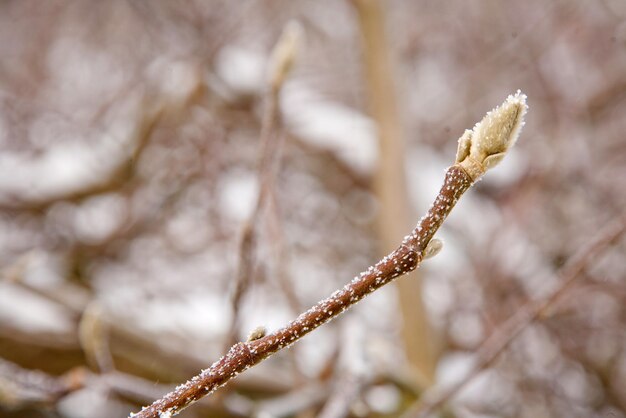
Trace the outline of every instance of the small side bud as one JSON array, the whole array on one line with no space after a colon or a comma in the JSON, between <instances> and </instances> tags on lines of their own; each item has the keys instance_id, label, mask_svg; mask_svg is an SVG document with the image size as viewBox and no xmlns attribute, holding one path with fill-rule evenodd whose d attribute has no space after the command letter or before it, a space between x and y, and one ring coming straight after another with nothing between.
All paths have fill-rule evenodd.
<instances>
[{"instance_id":1,"label":"small side bud","mask_svg":"<svg viewBox=\"0 0 626 418\"><path fill-rule=\"evenodd\" d=\"M256 328L248 335L247 342L251 342L262 338L267 334L267 330L264 326L260 326Z\"/></svg>"},{"instance_id":2,"label":"small side bud","mask_svg":"<svg viewBox=\"0 0 626 418\"><path fill-rule=\"evenodd\" d=\"M443 242L439 239L435 238L432 238L427 245L426 249L424 250L423 259L425 260L433 257L438 254L441 250L443 246Z\"/></svg>"},{"instance_id":3,"label":"small side bud","mask_svg":"<svg viewBox=\"0 0 626 418\"><path fill-rule=\"evenodd\" d=\"M472 130L465 130L464 134L460 137L458 141L458 145L456 157L456 162L459 163L463 161L464 159L470 155L471 140L473 132Z\"/></svg>"},{"instance_id":4,"label":"small side bud","mask_svg":"<svg viewBox=\"0 0 626 418\"><path fill-rule=\"evenodd\" d=\"M476 124L472 131L466 131L459 140L459 144L456 161L475 181L489 169L496 166L504 157L506 153L515 143L524 124L524 117L527 111L526 96L518 90L515 95L509 95L503 104L490 111L480 122Z\"/></svg>"},{"instance_id":5,"label":"small side bud","mask_svg":"<svg viewBox=\"0 0 626 418\"><path fill-rule=\"evenodd\" d=\"M273 91L278 91L292 68L303 38L303 30L301 25L296 21L289 21L285 27L280 37L272 51L269 66L269 83Z\"/></svg>"}]
</instances>

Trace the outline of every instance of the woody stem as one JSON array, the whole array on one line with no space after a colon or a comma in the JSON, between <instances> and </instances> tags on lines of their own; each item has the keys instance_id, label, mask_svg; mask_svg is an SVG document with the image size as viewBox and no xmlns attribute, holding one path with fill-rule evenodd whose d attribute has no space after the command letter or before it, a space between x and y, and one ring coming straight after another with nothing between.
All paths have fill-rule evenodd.
<instances>
[{"instance_id":1,"label":"woody stem","mask_svg":"<svg viewBox=\"0 0 626 418\"><path fill-rule=\"evenodd\" d=\"M354 305L366 296L398 277L416 269L421 262L427 245L461 196L472 184L472 179L460 166L454 165L447 170L444 183L434 203L412 232L403 241L397 249L357 276L349 283L312 307L286 326L257 340L237 343L231 347L227 354L201 373L133 416L139 418L155 418L175 415L194 402L207 395L226 383L241 372L255 365L301 338L318 327L324 324Z\"/></svg>"}]
</instances>

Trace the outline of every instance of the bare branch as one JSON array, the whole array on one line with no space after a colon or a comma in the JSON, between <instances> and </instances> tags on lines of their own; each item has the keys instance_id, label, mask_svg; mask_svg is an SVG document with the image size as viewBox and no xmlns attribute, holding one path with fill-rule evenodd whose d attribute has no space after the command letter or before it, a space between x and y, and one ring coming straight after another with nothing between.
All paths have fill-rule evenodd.
<instances>
[{"instance_id":1,"label":"bare branch","mask_svg":"<svg viewBox=\"0 0 626 418\"><path fill-rule=\"evenodd\" d=\"M318 327L328 322L365 297L398 277L416 269L423 259L429 243L464 192L470 188L474 180L458 163L447 170L443 186L431 207L412 232L406 236L398 248L362 273L346 285L318 303L286 326L257 340L236 343L227 354L201 373L133 416L141 418L169 417L177 414L191 404L222 386L242 372L264 360L280 350L289 346Z\"/></svg>"}]
</instances>

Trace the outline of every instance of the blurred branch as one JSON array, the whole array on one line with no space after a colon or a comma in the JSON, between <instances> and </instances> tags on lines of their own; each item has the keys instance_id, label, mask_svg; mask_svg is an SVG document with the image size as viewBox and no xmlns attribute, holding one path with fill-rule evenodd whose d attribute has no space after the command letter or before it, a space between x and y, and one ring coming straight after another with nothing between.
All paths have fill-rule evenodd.
<instances>
[{"instance_id":1,"label":"blurred branch","mask_svg":"<svg viewBox=\"0 0 626 418\"><path fill-rule=\"evenodd\" d=\"M547 296L539 300L528 303L494 332L481 346L476 355L477 361L464 378L446 390L434 388L425 394L419 403L404 414L405 417L424 418L430 415L450 400L482 371L491 365L510 344L519 335L534 321L541 318L546 312L571 286L590 263L605 249L614 242L625 232L626 222L622 219L605 228L563 266L558 274L561 279L560 285Z\"/></svg>"},{"instance_id":2,"label":"blurred branch","mask_svg":"<svg viewBox=\"0 0 626 418\"><path fill-rule=\"evenodd\" d=\"M269 84L260 135L260 155L258 169L260 188L254 210L243 228L239 251L239 261L232 301L233 317L230 329L230 335L227 341L228 346L232 345L238 341L241 305L243 297L250 286L255 267L254 251L256 245L257 233L263 210L266 206L271 196L275 177L278 169L279 159L284 138L284 134L276 132L279 121L279 95L284 82L294 62L302 36L300 26L294 22L290 22L285 28L273 50L270 65L268 84Z\"/></svg>"},{"instance_id":3,"label":"blurred branch","mask_svg":"<svg viewBox=\"0 0 626 418\"><path fill-rule=\"evenodd\" d=\"M242 372L266 359L334 318L373 292L397 278L417 268L424 258L434 254L431 241L459 199L485 171L495 165L491 160L495 157L499 161L518 136L526 108L525 96L518 92L515 96L509 96L501 106L491 111L475 126L474 131L466 131L457 153L456 163L447 170L443 186L431 207L412 232L406 236L398 248L362 273L346 285L318 303L286 326L261 338L235 344L226 355L196 376L133 416L142 418L170 416L178 414L188 406L222 386ZM464 153L464 145L471 146L471 152ZM471 167L470 175L465 167Z\"/></svg>"},{"instance_id":4,"label":"blurred branch","mask_svg":"<svg viewBox=\"0 0 626 418\"><path fill-rule=\"evenodd\" d=\"M626 399L620 392L619 384L612 383L613 372L619 365L617 364L620 360L619 354L614 357L603 367L594 362L589 360L587 353L575 352L564 343L563 339L558 340L560 352L568 359L581 365L587 373L589 373L597 379L598 384L602 387L604 396L609 403L623 414L626 415Z\"/></svg>"},{"instance_id":5,"label":"blurred branch","mask_svg":"<svg viewBox=\"0 0 626 418\"><path fill-rule=\"evenodd\" d=\"M325 385L314 383L314 384L301 387L281 396L266 400L259 401L254 409L256 413L252 416L269 416L278 418L281 417L292 417L299 413L311 408L313 408L322 403L329 395L329 388Z\"/></svg>"},{"instance_id":6,"label":"blurred branch","mask_svg":"<svg viewBox=\"0 0 626 418\"><path fill-rule=\"evenodd\" d=\"M88 360L92 365L102 372L109 372L114 370L114 363L109 349L108 330L106 324L102 319L102 308L97 301L92 301L85 309L79 323L78 331L79 341Z\"/></svg>"},{"instance_id":7,"label":"blurred branch","mask_svg":"<svg viewBox=\"0 0 626 418\"><path fill-rule=\"evenodd\" d=\"M396 99L391 57L388 52L390 48L385 29L385 15L382 3L378 0L351 0L357 13L359 26L363 41L364 64L369 101L372 116L377 123L379 142L379 160L378 167L374 180L374 188L380 204L380 210L378 218L378 233L381 240L383 253L390 251L410 225L409 204L407 193L404 164L405 146ZM421 385L428 386L432 383L434 377L436 358L434 343L422 297L421 284L418 273L414 271L408 278L398 281L398 294L403 321L402 334L406 356Z\"/></svg>"},{"instance_id":8,"label":"blurred branch","mask_svg":"<svg viewBox=\"0 0 626 418\"><path fill-rule=\"evenodd\" d=\"M349 416L350 408L353 402L355 401L362 390L365 382L350 372L345 372L339 377L335 383L335 387L329 398L326 402L323 408L318 415L318 418L341 418Z\"/></svg>"},{"instance_id":9,"label":"blurred branch","mask_svg":"<svg viewBox=\"0 0 626 418\"><path fill-rule=\"evenodd\" d=\"M27 370L15 364L0 358L0 405L12 409L22 408L34 405L48 405L52 404L68 393L81 387L82 385L82 379L79 374L71 373L61 377L55 377L40 371L34 370Z\"/></svg>"},{"instance_id":10,"label":"blurred branch","mask_svg":"<svg viewBox=\"0 0 626 418\"><path fill-rule=\"evenodd\" d=\"M146 335L144 331L126 322L108 316L108 311L104 309L98 315L99 327L106 329L106 335L100 335L95 338L107 338L95 341L88 341L87 348L81 340L85 337L94 338L88 333L81 335L81 318L94 302L90 300L91 296L84 288L66 281L51 287L37 287L19 277L11 277L11 283L51 302L61 308L77 322L68 334L25 334L22 330L15 328L2 329L7 327L7 323L2 323L0 330L0 348L2 353L20 353L12 360L29 367L44 363L41 367L59 372L85 363L83 355L96 357L95 362L104 365L104 371L112 367L115 359L125 370L131 370L136 374L163 381L180 380L203 365L203 358L193 355L187 350L162 344ZM270 375L251 375L237 382L242 390L281 393L291 386L288 373L277 372ZM63 341L57 342L61 336ZM93 343L97 347L89 347ZM101 355L105 359L97 359Z\"/></svg>"},{"instance_id":11,"label":"blurred branch","mask_svg":"<svg viewBox=\"0 0 626 418\"><path fill-rule=\"evenodd\" d=\"M113 162L109 171L105 173L100 177L91 177L78 187L55 193L49 196L39 197L12 195L0 196L0 210L16 210L36 212L42 211L59 200L72 201L79 201L89 197L119 189L130 182L134 177L135 164L147 146L156 127L166 111L165 99L157 100L157 105L150 102L155 98L147 97L141 97L140 114L129 139L125 139L127 149L122 155L116 156L118 160Z\"/></svg>"}]
</instances>

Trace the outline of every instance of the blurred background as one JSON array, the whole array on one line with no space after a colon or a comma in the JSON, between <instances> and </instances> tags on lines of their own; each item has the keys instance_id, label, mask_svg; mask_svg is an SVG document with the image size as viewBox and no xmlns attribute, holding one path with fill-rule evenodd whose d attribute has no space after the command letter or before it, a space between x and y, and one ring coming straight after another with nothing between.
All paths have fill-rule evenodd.
<instances>
[{"instance_id":1,"label":"blurred background","mask_svg":"<svg viewBox=\"0 0 626 418\"><path fill-rule=\"evenodd\" d=\"M529 113L519 143L505 160L464 196L437 236L445 242L442 252L414 273L377 292L336 320L232 381L228 386L185 411L183 417L394 417L423 415L437 417L626 417L626 243L619 230L626 205L626 4L623 0L435 1L422 0L70 1L2 0L0 8L0 417L122 417L153 401L216 360L232 342L243 339L258 325L274 331L352 278L398 244L430 206L456 153L457 138L518 88L528 95ZM303 34L293 68L279 92L271 186L258 213L260 133L268 103L267 71L271 52L287 22L297 19ZM253 244L242 258L242 233L253 218ZM507 332L508 319L530 309L534 314ZM578 253L578 268L562 269ZM468 384L457 390L450 386L464 379ZM591 256L589 244L601 240ZM546 301L540 312L531 307Z\"/></svg>"}]
</instances>

